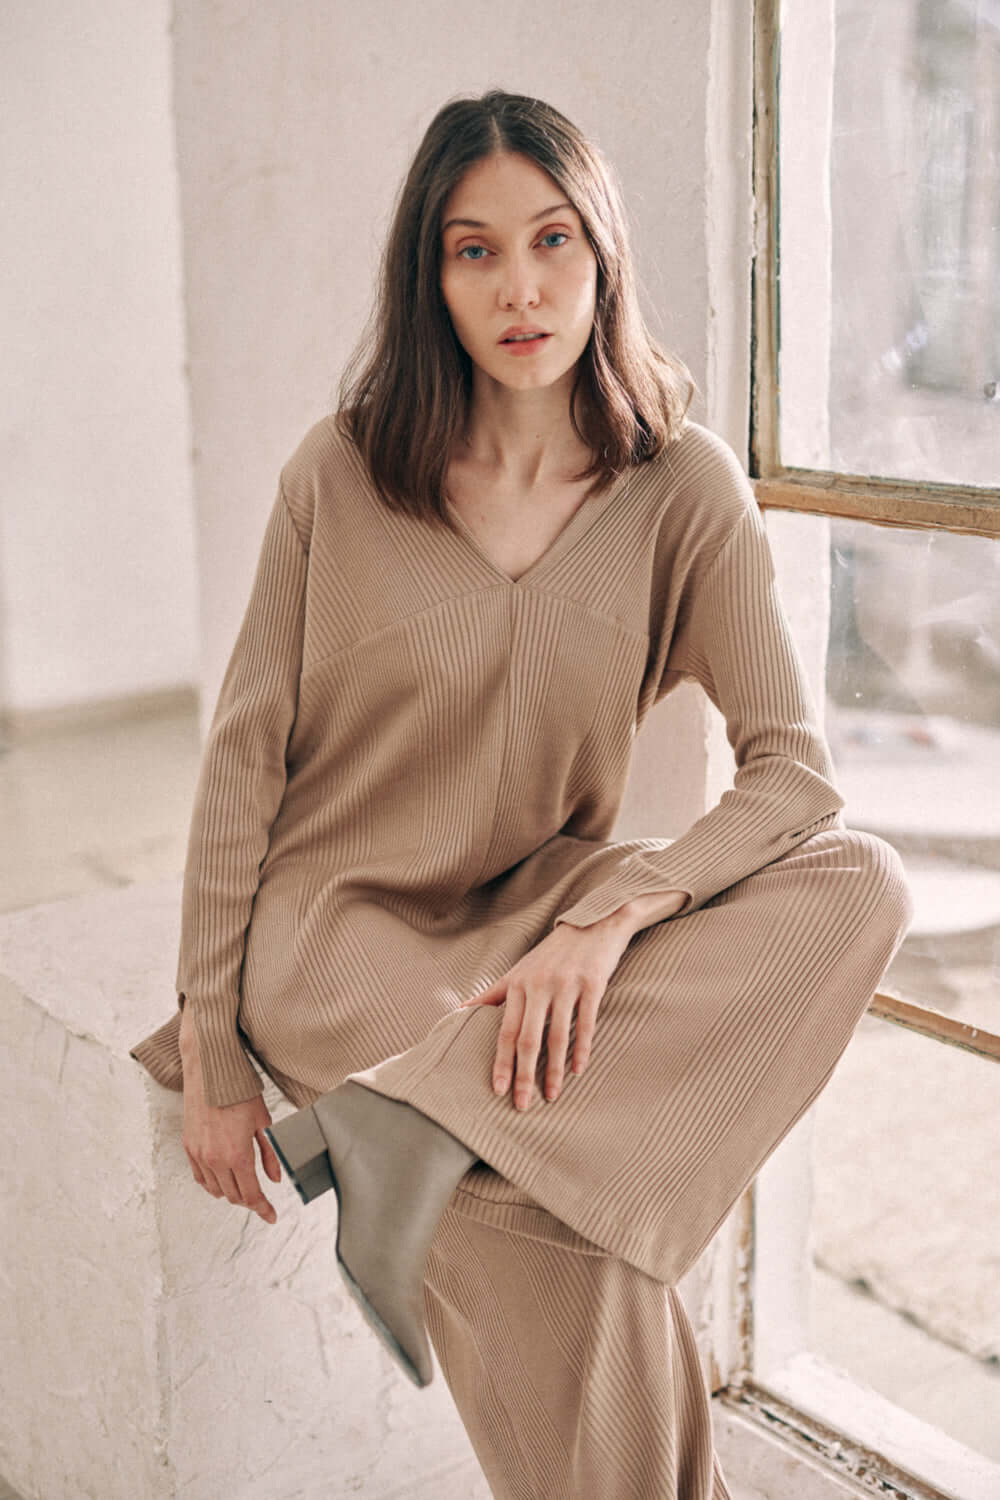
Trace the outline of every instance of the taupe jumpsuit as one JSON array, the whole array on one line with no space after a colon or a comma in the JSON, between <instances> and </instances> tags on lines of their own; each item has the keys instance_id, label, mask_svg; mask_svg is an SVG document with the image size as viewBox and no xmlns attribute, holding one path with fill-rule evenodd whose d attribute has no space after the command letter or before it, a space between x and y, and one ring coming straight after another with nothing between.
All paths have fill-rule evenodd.
<instances>
[{"instance_id":1,"label":"taupe jumpsuit","mask_svg":"<svg viewBox=\"0 0 1000 1500\"><path fill-rule=\"evenodd\" d=\"M483 1158L462 1182L435 1238L425 1290L429 1331L458 1408L497 1500L719 1500L728 1493L712 1448L708 1397L677 1285L765 1159L827 1081L904 933L910 905L898 857L883 841L844 829L827 752L774 589L772 562L751 487L727 445L690 421L666 452L586 500L542 557L516 581L499 570L459 520L455 533L389 510L377 497L359 455L332 415L312 428L283 471L246 616L229 666L202 764L186 870L178 990L194 1013L209 1103L233 1103L260 1091L249 1050L297 1105L351 1076L434 1117ZM501 1008L457 1009L462 999L486 988L561 920L587 926L634 896L672 888L689 893L681 913L634 936L602 999L590 1066L550 1105L539 1096L524 1114L490 1088ZM734 788L680 838L611 841L636 731L651 706L685 677L697 680L724 714L737 766ZM134 1053L166 1087L181 1087L177 1014Z\"/></svg>"}]
</instances>

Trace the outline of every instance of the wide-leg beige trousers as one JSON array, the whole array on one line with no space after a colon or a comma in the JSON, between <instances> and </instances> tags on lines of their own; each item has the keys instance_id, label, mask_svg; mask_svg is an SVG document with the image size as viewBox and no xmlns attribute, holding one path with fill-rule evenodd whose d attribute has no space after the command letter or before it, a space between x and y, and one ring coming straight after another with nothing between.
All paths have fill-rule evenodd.
<instances>
[{"instance_id":1,"label":"wide-leg beige trousers","mask_svg":"<svg viewBox=\"0 0 1000 1500\"><path fill-rule=\"evenodd\" d=\"M657 1500L730 1500L713 1448L709 1401L692 1329L678 1293L585 1241L569 1242L553 1218L549 1237L543 1218L526 1206L524 1231L494 1225L465 1214L459 1204L445 1214L432 1248L425 1285L426 1323L442 1369L495 1500ZM506 1205L514 1222L517 1203Z\"/></svg>"},{"instance_id":2,"label":"wide-leg beige trousers","mask_svg":"<svg viewBox=\"0 0 1000 1500\"><path fill-rule=\"evenodd\" d=\"M689 1325L674 1289L761 1165L825 1085L906 930L911 907L900 860L884 841L851 830L827 830L727 890L693 914L653 925L632 938L601 1004L590 1065L552 1104L537 1096L525 1113L492 1093L490 1076L502 1011L493 1007L449 1014L416 1046L351 1078L420 1109L469 1145L483 1159L462 1181L435 1239L427 1283L428 1326L445 1374L497 1500L590 1500L719 1500L727 1493L712 1452L708 1400Z\"/></svg>"}]
</instances>

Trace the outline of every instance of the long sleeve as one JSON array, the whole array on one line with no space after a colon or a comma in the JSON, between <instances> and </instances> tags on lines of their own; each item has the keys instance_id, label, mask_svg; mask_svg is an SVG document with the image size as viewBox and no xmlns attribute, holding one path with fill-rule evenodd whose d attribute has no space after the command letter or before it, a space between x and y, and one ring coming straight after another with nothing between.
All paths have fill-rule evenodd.
<instances>
[{"instance_id":1,"label":"long sleeve","mask_svg":"<svg viewBox=\"0 0 1000 1500\"><path fill-rule=\"evenodd\" d=\"M760 512L744 477L745 501L741 516L696 584L691 598L682 602L661 683L693 676L723 715L737 766L733 788L666 849L616 853L614 848L600 852L584 886L586 894L554 920L588 926L636 896L668 889L683 890L689 898L678 915L690 913L738 880L764 867L816 832L838 824L843 801L833 785L831 760L817 721L808 685L775 589L774 568Z\"/></svg>"},{"instance_id":2,"label":"long sleeve","mask_svg":"<svg viewBox=\"0 0 1000 1500\"><path fill-rule=\"evenodd\" d=\"M217 1107L249 1098L261 1091L260 1080L240 1041L237 1018L245 938L262 863L286 783L285 752L296 714L301 666L307 553L280 489L266 531L248 607L223 682L201 766L190 833L184 880L181 938L177 983L180 1000L194 1015L207 1101Z\"/></svg>"}]
</instances>

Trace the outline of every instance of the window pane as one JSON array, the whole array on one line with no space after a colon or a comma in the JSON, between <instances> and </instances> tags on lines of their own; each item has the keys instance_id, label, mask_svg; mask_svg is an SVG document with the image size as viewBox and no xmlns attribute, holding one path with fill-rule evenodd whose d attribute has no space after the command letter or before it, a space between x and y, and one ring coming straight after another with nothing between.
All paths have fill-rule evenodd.
<instances>
[{"instance_id":1,"label":"window pane","mask_svg":"<svg viewBox=\"0 0 1000 1500\"><path fill-rule=\"evenodd\" d=\"M987 1457L1000 1460L1000 1301L997 1296L1000 1183L993 1160L1000 1107L1000 1068L990 1062L866 1016L816 1106L809 1332L810 1349L909 1411Z\"/></svg>"},{"instance_id":2,"label":"window pane","mask_svg":"<svg viewBox=\"0 0 1000 1500\"><path fill-rule=\"evenodd\" d=\"M962 1020L1000 1033L1000 557L1000 545L988 539L937 532L885 528L854 521L805 516L796 518L794 546L802 567L812 545L828 566L829 630L826 654L826 726L849 825L881 834L901 852L914 890L916 913L913 927L889 972L885 988ZM811 606L817 620L826 612Z\"/></svg>"},{"instance_id":3,"label":"window pane","mask_svg":"<svg viewBox=\"0 0 1000 1500\"><path fill-rule=\"evenodd\" d=\"M783 463L855 473L990 486L1000 486L1000 9L997 0L813 0L807 5L785 7L781 40L780 155L780 444Z\"/></svg>"}]
</instances>

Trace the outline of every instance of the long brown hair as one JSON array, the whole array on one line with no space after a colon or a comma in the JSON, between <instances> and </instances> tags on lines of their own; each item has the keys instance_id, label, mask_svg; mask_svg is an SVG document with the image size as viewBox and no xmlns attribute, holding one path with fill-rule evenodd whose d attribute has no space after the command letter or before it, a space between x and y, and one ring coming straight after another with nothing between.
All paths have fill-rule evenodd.
<instances>
[{"instance_id":1,"label":"long brown hair","mask_svg":"<svg viewBox=\"0 0 1000 1500\"><path fill-rule=\"evenodd\" d=\"M596 306L592 334L578 363L569 411L575 432L595 455L578 479L594 477L600 489L628 467L652 459L677 435L695 387L685 366L655 345L639 311L624 209L616 178L596 148L555 108L535 98L492 89L479 98L452 100L436 114L425 134L400 191L381 266L376 303L367 329L344 371L338 393L339 422L359 448L378 491L388 506L451 526L445 506L444 480L454 438L465 430L473 385L472 362L455 335L440 286L442 209L450 192L473 162L500 152L520 153L549 173L577 210L597 260Z\"/></svg>"}]
</instances>

